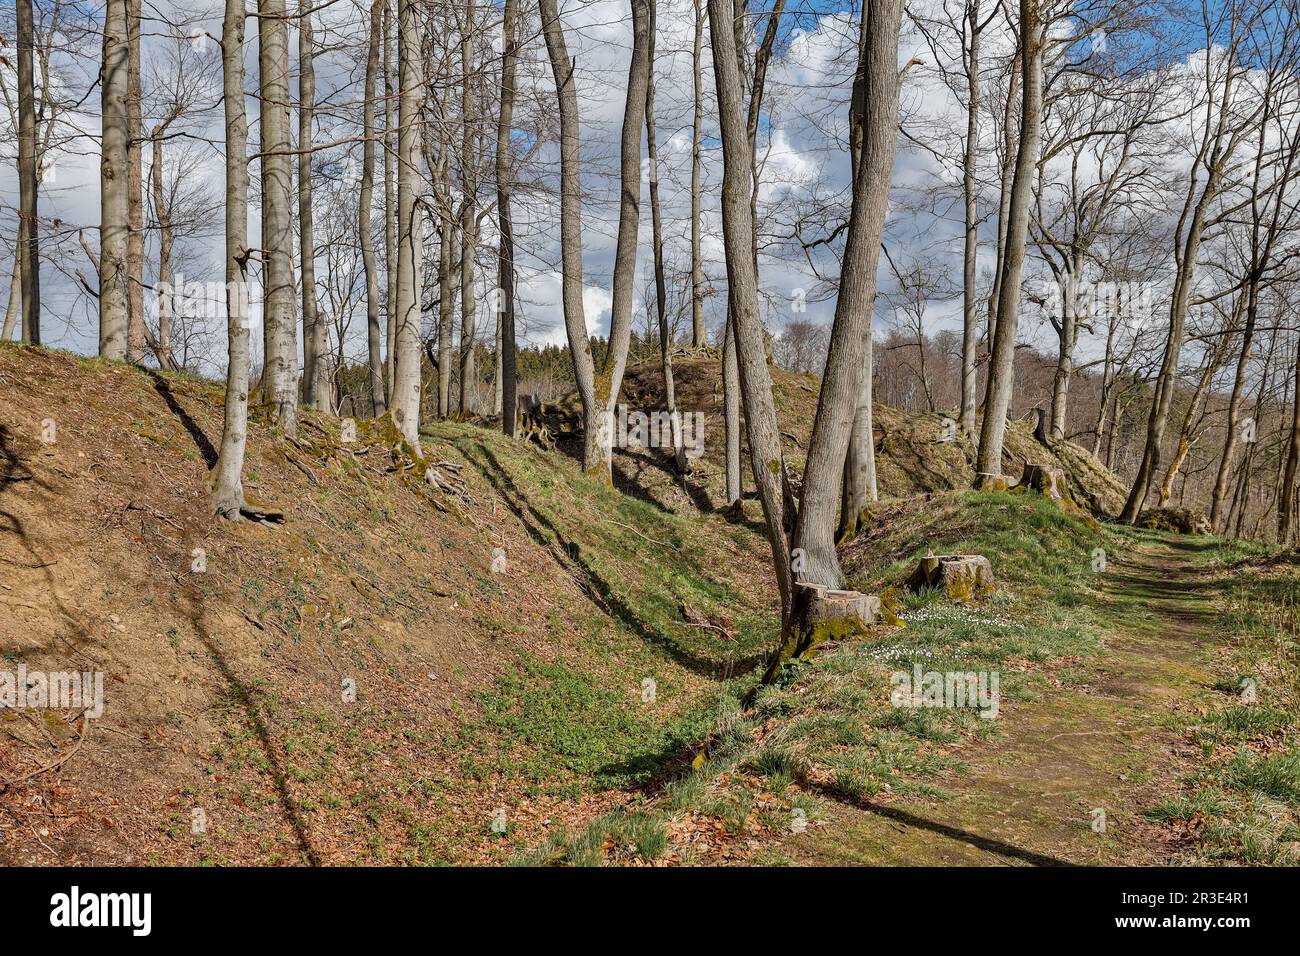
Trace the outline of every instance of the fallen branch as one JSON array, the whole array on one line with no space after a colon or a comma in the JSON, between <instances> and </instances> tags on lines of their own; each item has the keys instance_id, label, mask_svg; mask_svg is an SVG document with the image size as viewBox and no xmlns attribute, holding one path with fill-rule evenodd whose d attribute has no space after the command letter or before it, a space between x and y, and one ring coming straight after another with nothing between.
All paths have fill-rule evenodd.
<instances>
[{"instance_id":1,"label":"fallen branch","mask_svg":"<svg viewBox=\"0 0 1300 956\"><path fill-rule=\"evenodd\" d=\"M69 751L51 763L41 767L15 779L5 779L0 785L0 792L8 789L9 787L25 783L39 775L59 768L74 756L80 748L88 735L89 726L89 718L83 709L81 732L76 742Z\"/></svg>"}]
</instances>

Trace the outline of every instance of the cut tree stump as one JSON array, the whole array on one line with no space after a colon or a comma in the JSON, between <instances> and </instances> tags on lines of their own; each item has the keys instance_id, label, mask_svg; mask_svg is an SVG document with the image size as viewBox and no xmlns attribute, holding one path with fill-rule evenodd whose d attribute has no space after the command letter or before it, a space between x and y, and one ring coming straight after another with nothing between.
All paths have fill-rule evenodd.
<instances>
[{"instance_id":1,"label":"cut tree stump","mask_svg":"<svg viewBox=\"0 0 1300 956\"><path fill-rule=\"evenodd\" d=\"M991 592L994 588L994 578L991 562L983 555L957 555L937 556L931 555L921 559L916 569L905 584L909 591L919 591L929 588L942 587L946 595L954 601L965 602L979 594Z\"/></svg>"},{"instance_id":2,"label":"cut tree stump","mask_svg":"<svg viewBox=\"0 0 1300 956\"><path fill-rule=\"evenodd\" d=\"M855 591L831 589L823 586L808 584L796 584L804 606L803 620L810 625L835 621L860 622L865 628L880 621L881 603L878 596Z\"/></svg>"},{"instance_id":3,"label":"cut tree stump","mask_svg":"<svg viewBox=\"0 0 1300 956\"><path fill-rule=\"evenodd\" d=\"M879 596L854 591L840 590L796 581L791 633L771 660L763 680L765 684L771 682L785 661L813 656L826 641L842 640L870 633L870 628L882 620L882 603Z\"/></svg>"},{"instance_id":4,"label":"cut tree stump","mask_svg":"<svg viewBox=\"0 0 1300 956\"><path fill-rule=\"evenodd\" d=\"M1022 487L1033 489L1054 500L1063 500L1068 494L1065 475L1063 470L1046 465L1034 463L1028 463L1025 467L1024 473L1020 483Z\"/></svg>"}]
</instances>

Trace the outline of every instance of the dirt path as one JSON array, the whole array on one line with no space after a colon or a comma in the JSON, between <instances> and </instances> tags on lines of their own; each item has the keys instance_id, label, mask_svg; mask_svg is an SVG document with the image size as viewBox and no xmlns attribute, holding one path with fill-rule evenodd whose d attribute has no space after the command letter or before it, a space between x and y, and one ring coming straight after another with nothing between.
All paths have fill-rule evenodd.
<instances>
[{"instance_id":1,"label":"dirt path","mask_svg":"<svg viewBox=\"0 0 1300 956\"><path fill-rule=\"evenodd\" d=\"M1170 854L1163 832L1142 815L1187 773L1195 756L1177 731L1176 711L1187 712L1212 691L1204 661L1224 635L1215 630L1213 608L1198 585L1194 544L1171 537L1157 539L1109 569L1104 610L1115 621L1087 684L1048 688L1039 701L1003 703L1002 737L955 747L968 771L936 781L957 795L941 802L849 805L833 802L824 822L786 844L785 852L798 863L836 865L1063 865L1160 863ZM1098 809L1105 812L1105 832L1093 830Z\"/></svg>"}]
</instances>

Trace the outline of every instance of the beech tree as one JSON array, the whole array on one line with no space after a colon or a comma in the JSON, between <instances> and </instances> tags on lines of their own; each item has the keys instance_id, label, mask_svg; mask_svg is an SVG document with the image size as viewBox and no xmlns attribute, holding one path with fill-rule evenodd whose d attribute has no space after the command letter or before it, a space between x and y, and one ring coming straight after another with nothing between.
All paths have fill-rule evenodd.
<instances>
[{"instance_id":1,"label":"beech tree","mask_svg":"<svg viewBox=\"0 0 1300 956\"><path fill-rule=\"evenodd\" d=\"M12 316L15 311L17 293L21 294L22 341L35 345L41 344L40 301L40 229L38 215L37 189L39 169L36 110L34 56L36 38L32 0L17 0L18 167L20 202L14 276L16 281L11 286L9 309ZM13 319L7 315L3 338L9 339Z\"/></svg>"},{"instance_id":2,"label":"beech tree","mask_svg":"<svg viewBox=\"0 0 1300 956\"><path fill-rule=\"evenodd\" d=\"M424 82L416 0L398 0L398 37L399 87L397 173L398 247L394 386L389 409L394 425L413 451L419 452L419 427L421 403L419 291L422 249L420 220L416 205L419 188L419 111Z\"/></svg>"},{"instance_id":3,"label":"beech tree","mask_svg":"<svg viewBox=\"0 0 1300 956\"><path fill-rule=\"evenodd\" d=\"M296 292L292 250L293 245L291 156L293 152L289 137L289 62L286 0L258 0L258 38L261 109L259 151L262 178L261 245L263 288L264 361L261 386L263 401L268 404L273 421L289 435L295 435L298 397L298 344L294 303Z\"/></svg>"},{"instance_id":4,"label":"beech tree","mask_svg":"<svg viewBox=\"0 0 1300 956\"><path fill-rule=\"evenodd\" d=\"M223 69L223 97L225 120L225 268L228 352L223 429L217 462L214 469L212 506L217 515L237 522L248 506L243 493L242 474L247 442L250 363L250 317L248 309L248 263L252 252L248 243L248 192L249 186L244 79L244 45L246 18L244 0L226 0L221 43Z\"/></svg>"},{"instance_id":5,"label":"beech tree","mask_svg":"<svg viewBox=\"0 0 1300 956\"><path fill-rule=\"evenodd\" d=\"M99 286L99 353L101 357L120 361L126 359L129 310L128 248L129 244L128 156L129 129L127 109L129 62L128 11L127 0L105 0L101 78L101 159L100 166L101 202L100 247L98 258Z\"/></svg>"},{"instance_id":6,"label":"beech tree","mask_svg":"<svg viewBox=\"0 0 1300 956\"><path fill-rule=\"evenodd\" d=\"M358 232L365 270L368 353L371 391L374 403L374 412L377 417L385 413L388 388L382 346L383 332L381 328L378 272L371 218L374 202L375 148L375 94L382 38L384 1L374 0L370 12L370 30L363 93L363 151L358 214Z\"/></svg>"},{"instance_id":7,"label":"beech tree","mask_svg":"<svg viewBox=\"0 0 1300 956\"><path fill-rule=\"evenodd\" d=\"M1222 22L1207 5L1200 26L1208 44L1202 82L1204 98L1195 104L1200 126L1198 141L1174 235L1175 272L1169 308L1169 326L1155 387L1155 396L1148 419L1142 457L1120 517L1124 522L1136 524L1159 466L1162 448L1174 396L1176 375L1183 349L1185 324L1193 296L1197 260L1207 225L1214 221L1213 209L1233 157L1249 135L1263 106L1257 98L1243 106L1235 91L1250 69L1242 55L1254 27L1268 4L1253 3L1234 5Z\"/></svg>"},{"instance_id":8,"label":"beech tree","mask_svg":"<svg viewBox=\"0 0 1300 956\"><path fill-rule=\"evenodd\" d=\"M1020 0L1020 17L1018 27L1022 93L1020 133L1006 219L1006 237L998 290L997 321L993 339L976 467L978 485L992 487L1003 473L1002 454L1007 415L1014 379L1014 358L1032 186L1037 163L1041 122L1043 34L1044 26L1037 0Z\"/></svg>"}]
</instances>

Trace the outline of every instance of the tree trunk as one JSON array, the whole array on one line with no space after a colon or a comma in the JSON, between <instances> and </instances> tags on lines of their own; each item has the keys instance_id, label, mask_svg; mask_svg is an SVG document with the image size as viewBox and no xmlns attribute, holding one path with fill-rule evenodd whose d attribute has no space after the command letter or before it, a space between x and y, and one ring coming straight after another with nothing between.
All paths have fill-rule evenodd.
<instances>
[{"instance_id":1,"label":"tree trunk","mask_svg":"<svg viewBox=\"0 0 1300 956\"><path fill-rule=\"evenodd\" d=\"M104 358L119 361L127 359L127 337L129 318L129 279L128 262L129 240L129 146L128 111L129 63L128 0L106 0L104 16L103 55L101 78L101 210L99 270L99 355Z\"/></svg>"},{"instance_id":2,"label":"tree trunk","mask_svg":"<svg viewBox=\"0 0 1300 956\"><path fill-rule=\"evenodd\" d=\"M142 124L141 43L140 0L127 0L128 52L128 85L126 102L128 133L127 199L128 203L128 308L127 361L137 364L143 361L146 347L144 322L144 232L142 154L143 130Z\"/></svg>"},{"instance_id":3,"label":"tree trunk","mask_svg":"<svg viewBox=\"0 0 1300 956\"><path fill-rule=\"evenodd\" d=\"M20 304L22 295L21 282L22 261L24 256L25 238L25 224L21 218L22 212L20 205L20 216L16 238L17 244L13 261L10 290L2 331L0 331L0 341L10 341L17 323L18 315L21 310Z\"/></svg>"},{"instance_id":4,"label":"tree trunk","mask_svg":"<svg viewBox=\"0 0 1300 956\"><path fill-rule=\"evenodd\" d=\"M478 148L476 127L469 119L475 109L473 98L473 67L471 55L471 34L474 27L476 7L475 0L468 0L460 41L462 138L460 161L461 166L460 257L461 332L460 347L460 412L474 415L477 411L478 387L476 364L476 304L473 283L473 269L477 243L476 196L478 172L476 165Z\"/></svg>"},{"instance_id":5,"label":"tree trunk","mask_svg":"<svg viewBox=\"0 0 1300 956\"><path fill-rule=\"evenodd\" d=\"M701 349L706 343L703 307L703 272L701 254L701 179L703 124L703 97L702 50L705 16L701 0L693 0L695 16L692 68L693 74L694 108L692 130L690 258L691 278L692 348Z\"/></svg>"},{"instance_id":6,"label":"tree trunk","mask_svg":"<svg viewBox=\"0 0 1300 956\"><path fill-rule=\"evenodd\" d=\"M741 398L740 375L735 340L735 328L732 319L733 308L730 289L728 295L728 313L725 326L722 354L723 377L726 505L729 509L740 508L743 494L743 472L741 468L741 425L740 418Z\"/></svg>"},{"instance_id":7,"label":"tree trunk","mask_svg":"<svg viewBox=\"0 0 1300 956\"><path fill-rule=\"evenodd\" d=\"M289 121L289 62L286 0L259 0L259 66L261 95L260 142L262 180L261 243L264 266L263 310L265 354L262 382L264 398L270 402L273 420L287 435L295 435L298 392L298 350L294 303L295 281L292 253L293 242Z\"/></svg>"},{"instance_id":8,"label":"tree trunk","mask_svg":"<svg viewBox=\"0 0 1300 956\"><path fill-rule=\"evenodd\" d=\"M559 118L561 207L560 212L562 294L566 331L583 415L584 441L583 468L589 471L603 467L596 438L600 429L610 430L609 423L599 421L596 401L594 368L583 303L579 118L574 76L574 63L570 60L555 0L539 0L539 10L557 92Z\"/></svg>"},{"instance_id":9,"label":"tree trunk","mask_svg":"<svg viewBox=\"0 0 1300 956\"><path fill-rule=\"evenodd\" d=\"M34 77L34 57L35 35L32 0L17 0L17 74L19 111L18 134L18 167L20 200L18 245L8 313L5 320L4 339L9 340L15 320L11 316L16 310L15 298L21 296L22 340L35 346L41 343L40 314L39 257L37 126L35 108Z\"/></svg>"},{"instance_id":10,"label":"tree trunk","mask_svg":"<svg viewBox=\"0 0 1300 956\"><path fill-rule=\"evenodd\" d=\"M1062 296L1062 312L1058 338L1058 355L1053 378L1053 388L1050 409L1050 436L1056 440L1064 440L1066 432L1068 393L1074 370L1073 357L1080 331L1079 318L1075 293L1078 277L1082 275L1082 254L1080 253L1072 264L1067 277L1067 293Z\"/></svg>"},{"instance_id":11,"label":"tree trunk","mask_svg":"<svg viewBox=\"0 0 1300 956\"><path fill-rule=\"evenodd\" d=\"M299 223L304 367L303 400L308 407L328 410L330 403L327 397L328 388L322 360L326 350L325 323L319 312L316 295L315 268L315 249L313 219L312 153L315 89L313 31L309 9L310 0L299 0L299 150ZM368 137L364 147L374 150Z\"/></svg>"},{"instance_id":12,"label":"tree trunk","mask_svg":"<svg viewBox=\"0 0 1300 956\"><path fill-rule=\"evenodd\" d=\"M384 0L373 0L370 13L370 32L363 95L363 123L365 139L363 145L362 173L360 187L358 229L365 272L368 358L370 386L375 417L381 417L387 410L387 387L382 347L384 332L380 324L379 285L372 224L372 213L374 202L374 182L375 92L383 25Z\"/></svg>"},{"instance_id":13,"label":"tree trunk","mask_svg":"<svg viewBox=\"0 0 1300 956\"><path fill-rule=\"evenodd\" d=\"M154 129L152 137L151 184L155 214L158 223L159 239L158 284L157 300L158 304L158 357L161 367L176 368L173 344L172 258L174 239L170 207L165 194L163 179L163 143L164 127L160 126Z\"/></svg>"},{"instance_id":14,"label":"tree trunk","mask_svg":"<svg viewBox=\"0 0 1300 956\"><path fill-rule=\"evenodd\" d=\"M877 473L874 444L873 389L873 363L874 341L872 333L868 330L863 363L863 372L845 459L840 509L840 519L836 534L837 541L843 543L852 540L863 530L863 519L868 503L878 500Z\"/></svg>"},{"instance_id":15,"label":"tree trunk","mask_svg":"<svg viewBox=\"0 0 1300 956\"><path fill-rule=\"evenodd\" d=\"M971 37L966 59L968 101L966 138L963 167L964 226L962 370L958 427L969 440L974 441L976 425L976 351L978 339L977 292L978 223L977 200L978 124L980 88L980 0L972 0L966 15L971 27Z\"/></svg>"},{"instance_id":16,"label":"tree trunk","mask_svg":"<svg viewBox=\"0 0 1300 956\"><path fill-rule=\"evenodd\" d=\"M247 126L244 98L244 45L245 21L244 0L226 0L222 38L223 83L226 142L225 268L228 321L228 357L223 432L213 479L213 509L217 515L237 522L245 505L242 483L242 472L246 449L250 356L250 321L248 311L247 264L251 251L248 247L247 222L248 189Z\"/></svg>"},{"instance_id":17,"label":"tree trunk","mask_svg":"<svg viewBox=\"0 0 1300 956\"><path fill-rule=\"evenodd\" d=\"M652 246L655 274L656 304L666 411L669 416L673 454L678 474L687 474L690 469L690 462L685 453L681 423L676 404L673 359L674 344L667 316L666 283L663 250L662 224L657 175L657 150L654 115L655 80L653 72L657 23L657 0L648 0L647 44L649 65L645 104L645 114L649 183L649 194L652 218Z\"/></svg>"},{"instance_id":18,"label":"tree trunk","mask_svg":"<svg viewBox=\"0 0 1300 956\"><path fill-rule=\"evenodd\" d=\"M468 199L462 201L460 233L460 298L461 320L460 353L459 407L461 414L472 415L477 413L478 388L475 349L477 336L473 276L473 270L477 238L473 206Z\"/></svg>"},{"instance_id":19,"label":"tree trunk","mask_svg":"<svg viewBox=\"0 0 1300 956\"><path fill-rule=\"evenodd\" d=\"M1288 447L1278 504L1278 541L1285 544L1289 541L1292 530L1297 472L1297 467L1300 463L1300 386L1293 391L1292 400L1292 416ZM1300 382L1300 340L1298 340L1295 363L1296 382Z\"/></svg>"},{"instance_id":20,"label":"tree trunk","mask_svg":"<svg viewBox=\"0 0 1300 956\"><path fill-rule=\"evenodd\" d=\"M518 52L517 30L518 0L504 0L502 30L502 67L496 153L497 208L499 237L498 258L498 290L495 304L498 314L498 365L497 388L503 433L512 439L516 432L517 406L517 369L514 294L514 255L513 226L510 207L511 195L510 138L513 125L513 112L516 93L516 67Z\"/></svg>"},{"instance_id":21,"label":"tree trunk","mask_svg":"<svg viewBox=\"0 0 1300 956\"><path fill-rule=\"evenodd\" d=\"M1013 106L1016 98L1023 66L1023 51L1018 49L1012 63L1009 81L1008 94L1003 115L1003 160L1000 175L998 231L994 272L994 282L989 301L986 337L991 358L996 331L1011 206L1012 186L1016 165L1013 160L1014 146L1016 140L1013 125Z\"/></svg>"},{"instance_id":22,"label":"tree trunk","mask_svg":"<svg viewBox=\"0 0 1300 956\"><path fill-rule=\"evenodd\" d=\"M977 463L977 483L986 485L1002 474L1002 452L1006 421L1014 379L1014 355L1028 225L1029 203L1039 150L1042 94L1042 53L1043 25L1036 0L1020 0L1020 30L1023 72L1021 133L1009 203L1006 240L997 310L998 315L986 392Z\"/></svg>"},{"instance_id":23,"label":"tree trunk","mask_svg":"<svg viewBox=\"0 0 1300 956\"><path fill-rule=\"evenodd\" d=\"M394 386L389 412L398 430L416 454L421 454L418 431L421 405L419 279L422 248L420 222L417 216L416 201L419 191L419 112L424 90L416 0L398 0L399 93L397 179L398 205L398 275L396 308L397 320Z\"/></svg>"},{"instance_id":24,"label":"tree trunk","mask_svg":"<svg viewBox=\"0 0 1300 956\"><path fill-rule=\"evenodd\" d=\"M853 184L851 208L831 339L805 468L794 544L804 553L800 582L839 589L844 582L835 547L845 463L856 416L851 410L870 405L869 359L876 278L895 155L899 89L897 54L903 0L871 0L863 6L861 30L866 37L854 84L862 91L856 98L862 149ZM865 415L858 450L872 447L869 410ZM855 461L855 470L869 466Z\"/></svg>"},{"instance_id":25,"label":"tree trunk","mask_svg":"<svg viewBox=\"0 0 1300 956\"><path fill-rule=\"evenodd\" d=\"M385 375L385 392L386 404L390 402L393 389L397 323L395 306L397 277L396 258L396 234L397 216L393 170L393 160L396 144L393 138L394 122L394 90L391 63L391 5L389 0L384 0L383 17L383 63L385 94L385 122L383 144L385 206L385 222L384 226L387 293L385 304L386 330Z\"/></svg>"},{"instance_id":26,"label":"tree trunk","mask_svg":"<svg viewBox=\"0 0 1300 956\"><path fill-rule=\"evenodd\" d=\"M639 225L641 167L641 147L650 69L648 29L649 0L631 0L633 35L620 147L620 211L612 278L611 321L608 348L600 374L596 381L596 415L602 424L611 418L618 400L630 345L635 272ZM605 426L596 430L596 447L590 451L602 458L605 477L611 479L613 430Z\"/></svg>"},{"instance_id":27,"label":"tree trunk","mask_svg":"<svg viewBox=\"0 0 1300 956\"><path fill-rule=\"evenodd\" d=\"M711 42L723 152L724 171L721 204L725 251L735 342L745 410L753 473L760 497L782 605L782 634L789 632L793 597L793 582L790 547L785 532L782 452L759 311L757 277L753 259L754 225L749 202L753 167L742 104L742 83L734 33L735 13L731 0L708 0Z\"/></svg>"},{"instance_id":28,"label":"tree trunk","mask_svg":"<svg viewBox=\"0 0 1300 956\"><path fill-rule=\"evenodd\" d=\"M439 305L438 350L438 404L440 417L451 416L451 387L453 362L453 318L454 292L451 273L453 265L452 252L454 245L453 227L450 219L443 218L439 232L440 252L438 279L440 292Z\"/></svg>"}]
</instances>

